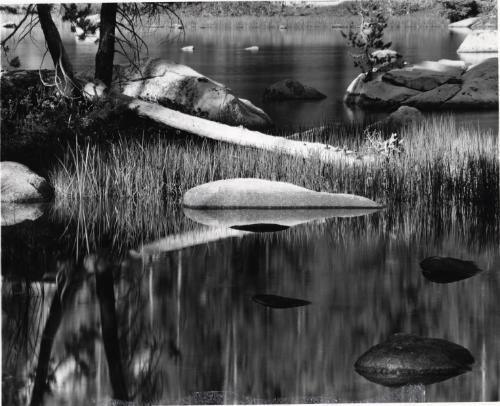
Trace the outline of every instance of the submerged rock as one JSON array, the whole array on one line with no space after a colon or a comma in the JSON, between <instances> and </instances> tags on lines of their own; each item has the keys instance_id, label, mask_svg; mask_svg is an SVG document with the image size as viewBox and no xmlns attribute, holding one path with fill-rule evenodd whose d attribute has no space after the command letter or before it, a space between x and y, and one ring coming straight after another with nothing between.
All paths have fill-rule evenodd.
<instances>
[{"instance_id":1,"label":"submerged rock","mask_svg":"<svg viewBox=\"0 0 500 406\"><path fill-rule=\"evenodd\" d=\"M317 192L288 183L251 178L238 178L211 182L192 188L185 193L183 199L183 205L188 208L207 209L255 209L259 208L274 209L288 209L337 208L341 209L354 208L375 209L383 207L368 198L355 195Z\"/></svg>"},{"instance_id":2,"label":"submerged rock","mask_svg":"<svg viewBox=\"0 0 500 406\"><path fill-rule=\"evenodd\" d=\"M194 50L194 46L192 45L188 46L185 46L181 48L181 51L186 52L193 52Z\"/></svg>"},{"instance_id":3,"label":"submerged rock","mask_svg":"<svg viewBox=\"0 0 500 406\"><path fill-rule=\"evenodd\" d=\"M354 365L356 372L371 381L381 385L394 387L406 385L426 385L445 380L471 370L474 359L470 352L464 347L442 339L426 338L410 334L396 334L389 337L386 341L371 348L360 357Z\"/></svg>"},{"instance_id":4,"label":"submerged rock","mask_svg":"<svg viewBox=\"0 0 500 406\"><path fill-rule=\"evenodd\" d=\"M311 86L304 85L298 81L291 79L285 79L268 86L265 90L263 96L264 100L273 100L278 101L298 99L305 99L314 100L327 98L326 96Z\"/></svg>"},{"instance_id":5,"label":"submerged rock","mask_svg":"<svg viewBox=\"0 0 500 406\"><path fill-rule=\"evenodd\" d=\"M305 300L286 297L276 295L264 294L253 295L252 300L257 303L267 307L283 309L285 308L289 308L305 306L311 304L311 302Z\"/></svg>"},{"instance_id":6,"label":"submerged rock","mask_svg":"<svg viewBox=\"0 0 500 406\"><path fill-rule=\"evenodd\" d=\"M114 87L126 95L156 102L160 104L189 114L196 115L233 126L241 125L253 129L260 129L270 127L272 122L268 115L249 101L236 97L229 88L206 77L187 66L160 59L147 60L141 67L140 71L130 66L115 66Z\"/></svg>"},{"instance_id":7,"label":"submerged rock","mask_svg":"<svg viewBox=\"0 0 500 406\"><path fill-rule=\"evenodd\" d=\"M255 52L259 51L259 47L257 46L252 46L244 48L245 51Z\"/></svg>"},{"instance_id":8,"label":"submerged rock","mask_svg":"<svg viewBox=\"0 0 500 406\"><path fill-rule=\"evenodd\" d=\"M0 163L1 202L8 202L26 203L31 202L41 202L49 200L52 196L53 192L52 188L44 178L37 175L26 166L16 162L4 161Z\"/></svg>"},{"instance_id":9,"label":"submerged rock","mask_svg":"<svg viewBox=\"0 0 500 406\"><path fill-rule=\"evenodd\" d=\"M496 30L476 30L467 35L467 36L459 47L456 53L483 53L487 52L498 53L498 39Z\"/></svg>"},{"instance_id":10,"label":"submerged rock","mask_svg":"<svg viewBox=\"0 0 500 406\"><path fill-rule=\"evenodd\" d=\"M422 274L429 280L438 283L449 283L458 281L469 278L483 271L478 268L474 262L461 260L455 258L434 256L424 259L420 264L422 270Z\"/></svg>"}]
</instances>

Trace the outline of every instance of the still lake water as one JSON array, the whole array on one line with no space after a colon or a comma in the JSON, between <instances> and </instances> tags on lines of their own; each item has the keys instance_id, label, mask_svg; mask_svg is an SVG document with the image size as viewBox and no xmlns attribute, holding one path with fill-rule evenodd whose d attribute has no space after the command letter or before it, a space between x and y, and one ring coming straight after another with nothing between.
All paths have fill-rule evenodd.
<instances>
[{"instance_id":1,"label":"still lake water","mask_svg":"<svg viewBox=\"0 0 500 406\"><path fill-rule=\"evenodd\" d=\"M244 233L229 228L212 233L179 210L149 222L172 224L171 236L157 242L144 241L130 250L113 250L118 244L109 230L102 230L103 237L83 232L93 219L62 217L56 208L49 208L38 220L2 228L2 367L2 396L4 404L84 405L109 404L112 397L130 397L140 404L217 403L264 403L432 401L498 401L500 397L500 271L498 209L472 210L444 202L442 207L390 207L381 212L353 218L332 218L274 233ZM170 42L157 33L150 40L150 53L182 62L234 89L236 93L263 107L281 128L316 126L331 120L351 120L354 116L341 103L344 90L356 74L337 30L291 31L199 30L187 32L184 41ZM466 347L476 359L471 372L424 388L389 389L371 382L354 372L353 364L362 353L397 331L445 339ZM388 31L388 37L410 61L445 58L456 59L455 51L463 37L444 30ZM449 284L436 284L424 278L418 262L433 254L473 261L484 271L469 279ZM259 101L266 85L285 77L293 77L314 86L329 96L323 102L263 104ZM78 44L67 34L65 42L77 70L93 66L94 44ZM252 300L256 294L271 294L311 301L309 306L285 309L267 308ZM38 50L28 43L20 45L17 52L27 67L36 68L40 63ZM497 112L460 115L460 120L477 120L496 127ZM86 247L111 263L96 273ZM257 43L262 50L251 55L241 49ZM195 45L195 53L187 54L180 51L182 45ZM201 243L180 249L178 244L197 239ZM50 388L44 399L39 395Z\"/></svg>"},{"instance_id":2,"label":"still lake water","mask_svg":"<svg viewBox=\"0 0 500 406\"><path fill-rule=\"evenodd\" d=\"M279 129L309 128L333 121L354 121L365 120L369 122L380 119L388 113L366 113L359 109L353 110L344 105L342 100L349 83L361 72L353 66L349 51L338 29L289 30L236 28L228 29L196 29L187 27L186 32L179 31L167 32L163 29L151 29L143 34L149 48L149 54L154 57L161 57L190 66L201 73L233 89L236 95L248 99L268 113ZM392 48L401 52L409 63L416 63L426 60L459 59L456 51L466 35L445 29L428 28L424 29L386 29L386 39L393 42ZM311 101L262 102L262 96L265 88L275 82L285 78L292 78L315 87L327 96L325 100ZM97 44L76 41L66 22L59 25L65 47L76 71L93 69ZM39 68L43 53L43 37L40 31L34 31L35 42L25 39L13 53L19 56L24 68L34 69ZM463 112L458 116L461 121L470 121L492 128L498 128L498 112L491 111L469 113ZM259 52L248 52L243 48L255 45L259 46ZM194 53L182 52L181 47L194 45ZM48 68L53 66L48 54L42 66ZM126 63L125 58L117 54L116 63ZM7 63L2 59L2 68Z\"/></svg>"}]
</instances>

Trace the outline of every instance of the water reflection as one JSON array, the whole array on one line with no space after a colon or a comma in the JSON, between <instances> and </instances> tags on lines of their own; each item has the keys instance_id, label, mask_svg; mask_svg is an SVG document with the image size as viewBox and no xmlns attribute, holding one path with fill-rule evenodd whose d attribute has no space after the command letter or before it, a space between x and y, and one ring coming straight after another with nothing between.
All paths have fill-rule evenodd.
<instances>
[{"instance_id":1,"label":"water reflection","mask_svg":"<svg viewBox=\"0 0 500 406\"><path fill-rule=\"evenodd\" d=\"M252 300L257 303L267 307L281 309L299 307L306 306L312 303L305 300L275 295L267 294L257 294L252 297Z\"/></svg>"},{"instance_id":2,"label":"water reflection","mask_svg":"<svg viewBox=\"0 0 500 406\"><path fill-rule=\"evenodd\" d=\"M454 258L433 256L425 259L420 264L424 277L433 282L440 283L449 283L467 279L482 271L471 261L466 261Z\"/></svg>"},{"instance_id":3,"label":"water reflection","mask_svg":"<svg viewBox=\"0 0 500 406\"><path fill-rule=\"evenodd\" d=\"M256 234L225 228L225 232L234 233L238 238L203 240L206 230L179 231L176 235L190 234L199 244L155 251L162 243L151 243L147 256L123 254L90 255L75 246L76 225L57 224L45 215L37 220L2 229L8 231L2 241L3 306L4 404L70 404L106 403L112 398L128 398L140 403L177 404L182 401L208 401L211 397L229 402L304 402L322 399L341 401L388 401L423 398L422 388L394 390L370 383L351 369L359 355L394 331L412 331L421 336L442 337L462 344L478 357L478 367L471 372L426 388L426 401L498 400L499 360L497 341L500 325L497 314L500 280L497 272L484 272L462 284L426 284L420 274L418 259L437 249L450 257L471 257L486 271L499 267L498 236L471 216L430 218L425 228L418 219L423 215L409 216L380 212L364 217L326 219L320 223L305 223L279 233ZM251 299L258 292L265 292L264 300L313 300L314 306L304 306L298 311L263 311ZM39 225L35 240L25 238ZM17 272L21 263L25 267L23 273Z\"/></svg>"}]
</instances>

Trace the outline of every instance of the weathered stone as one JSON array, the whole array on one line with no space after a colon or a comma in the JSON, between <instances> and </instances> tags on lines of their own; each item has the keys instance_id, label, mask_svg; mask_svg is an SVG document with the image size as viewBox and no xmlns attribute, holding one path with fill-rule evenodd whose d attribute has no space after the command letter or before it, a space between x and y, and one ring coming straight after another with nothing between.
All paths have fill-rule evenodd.
<instances>
[{"instance_id":1,"label":"weathered stone","mask_svg":"<svg viewBox=\"0 0 500 406\"><path fill-rule=\"evenodd\" d=\"M443 104L443 107L456 109L485 108L496 108L498 105L498 58L491 58L473 67L462 76L463 82L461 90L454 96Z\"/></svg>"},{"instance_id":2,"label":"weathered stone","mask_svg":"<svg viewBox=\"0 0 500 406\"><path fill-rule=\"evenodd\" d=\"M461 85L457 84L445 84L438 87L427 92L425 92L410 98L404 102L407 105L415 107L421 110L433 110L438 108L448 100L458 93L461 89Z\"/></svg>"},{"instance_id":3,"label":"weathered stone","mask_svg":"<svg viewBox=\"0 0 500 406\"><path fill-rule=\"evenodd\" d=\"M278 101L294 99L321 99L326 98L326 96L313 87L303 84L298 81L291 79L285 79L268 86L265 90L263 96L264 100L274 100Z\"/></svg>"},{"instance_id":4,"label":"weathered stone","mask_svg":"<svg viewBox=\"0 0 500 406\"><path fill-rule=\"evenodd\" d=\"M475 30L470 33L464 40L457 50L457 53L483 53L487 52L498 53L498 45L497 30Z\"/></svg>"},{"instance_id":5,"label":"weathered stone","mask_svg":"<svg viewBox=\"0 0 500 406\"><path fill-rule=\"evenodd\" d=\"M412 384L416 385L421 384L425 385L439 382L464 373L471 370L471 366L474 362L474 358L466 348L451 342L442 339L426 338L410 334L394 334L384 342L373 347L363 354L354 365L356 372L371 381L382 385L395 387Z\"/></svg>"},{"instance_id":6,"label":"weathered stone","mask_svg":"<svg viewBox=\"0 0 500 406\"><path fill-rule=\"evenodd\" d=\"M33 202L39 202L48 200L53 194L52 188L45 179L32 172L28 167L17 162L3 161L0 165L1 202L8 202L24 203Z\"/></svg>"},{"instance_id":7,"label":"weathered stone","mask_svg":"<svg viewBox=\"0 0 500 406\"><path fill-rule=\"evenodd\" d=\"M382 81L378 79L373 81L365 82L364 83L363 76L360 75L353 81L349 87L344 100L347 104L354 104L366 108L385 108L399 106L406 100L420 93L419 91L401 86L396 86L387 82Z\"/></svg>"},{"instance_id":8,"label":"weathered stone","mask_svg":"<svg viewBox=\"0 0 500 406\"><path fill-rule=\"evenodd\" d=\"M470 18L469 18L454 22L449 24L448 27L455 28L469 28L475 23L481 19L478 17L472 17Z\"/></svg>"},{"instance_id":9,"label":"weathered stone","mask_svg":"<svg viewBox=\"0 0 500 406\"><path fill-rule=\"evenodd\" d=\"M285 182L281 182L250 178L213 181L193 188L184 193L183 204L187 208L208 209L233 209L256 208L280 209L295 208L381 208L379 204L367 198L354 195L317 192Z\"/></svg>"},{"instance_id":10,"label":"weathered stone","mask_svg":"<svg viewBox=\"0 0 500 406\"><path fill-rule=\"evenodd\" d=\"M187 66L170 62L160 59L155 59L146 61L142 66L140 72L131 67L115 66L115 73L114 86L128 96L145 99L194 115L198 115L216 121L235 126L241 125L253 129L265 128L272 125L272 121L265 112L248 101L236 97L230 89L204 76Z\"/></svg>"},{"instance_id":11,"label":"weathered stone","mask_svg":"<svg viewBox=\"0 0 500 406\"><path fill-rule=\"evenodd\" d=\"M441 72L434 70L414 68L404 68L402 69L394 69L384 74L383 80L392 84L420 91L428 91L437 87L445 83L460 83L460 76L461 72L457 72L456 74L450 74L447 72Z\"/></svg>"},{"instance_id":12,"label":"weathered stone","mask_svg":"<svg viewBox=\"0 0 500 406\"><path fill-rule=\"evenodd\" d=\"M458 281L469 278L482 271L471 261L466 261L449 257L441 257L435 256L424 259L420 264L423 276L432 281L438 283L449 283Z\"/></svg>"},{"instance_id":13,"label":"weathered stone","mask_svg":"<svg viewBox=\"0 0 500 406\"><path fill-rule=\"evenodd\" d=\"M252 297L252 300L257 303L267 307L281 309L299 307L305 306L311 304L311 302L305 300L286 297L276 295L264 294L257 294Z\"/></svg>"}]
</instances>

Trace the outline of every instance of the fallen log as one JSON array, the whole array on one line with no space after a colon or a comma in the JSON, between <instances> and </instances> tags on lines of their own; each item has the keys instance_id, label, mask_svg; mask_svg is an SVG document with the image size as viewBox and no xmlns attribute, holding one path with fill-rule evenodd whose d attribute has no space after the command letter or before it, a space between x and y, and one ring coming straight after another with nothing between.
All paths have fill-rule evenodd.
<instances>
[{"instance_id":1,"label":"fallen log","mask_svg":"<svg viewBox=\"0 0 500 406\"><path fill-rule=\"evenodd\" d=\"M349 165L366 163L375 159L373 155L361 155L351 151L346 151L341 148L321 143L293 140L281 137L269 135L256 131L252 131L242 127L235 127L182 113L159 105L141 100L129 98L123 100L127 102L127 107L140 116L182 131L210 139L253 148L309 159L317 159L322 162L327 163L341 162ZM123 99L127 96L119 96Z\"/></svg>"}]
</instances>

